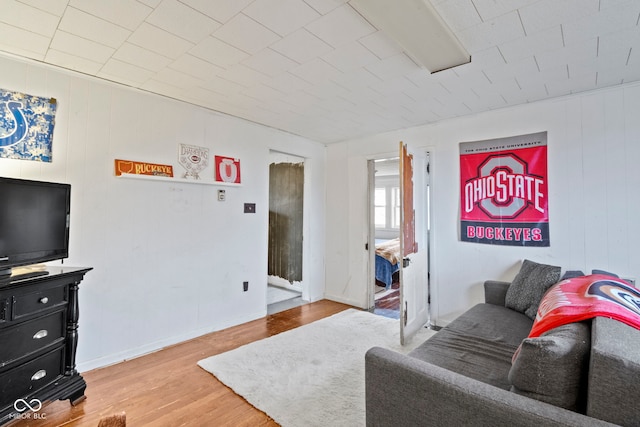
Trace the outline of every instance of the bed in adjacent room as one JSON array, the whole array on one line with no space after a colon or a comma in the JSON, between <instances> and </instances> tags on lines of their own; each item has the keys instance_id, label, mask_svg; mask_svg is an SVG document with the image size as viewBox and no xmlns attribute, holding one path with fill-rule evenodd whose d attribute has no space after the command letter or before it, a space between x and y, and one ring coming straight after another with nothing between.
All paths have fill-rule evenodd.
<instances>
[{"instance_id":1,"label":"bed in adjacent room","mask_svg":"<svg viewBox=\"0 0 640 427\"><path fill-rule=\"evenodd\" d=\"M387 289L391 288L392 284L398 281L399 264L400 256L400 243L398 238L376 243L375 256L375 272L376 284Z\"/></svg>"}]
</instances>

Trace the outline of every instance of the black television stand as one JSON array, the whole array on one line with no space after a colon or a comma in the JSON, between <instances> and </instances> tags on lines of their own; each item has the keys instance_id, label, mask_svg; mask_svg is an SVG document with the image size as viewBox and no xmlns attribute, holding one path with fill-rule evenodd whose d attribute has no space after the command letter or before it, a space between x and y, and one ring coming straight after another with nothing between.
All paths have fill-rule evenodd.
<instances>
[{"instance_id":1,"label":"black television stand","mask_svg":"<svg viewBox=\"0 0 640 427\"><path fill-rule=\"evenodd\" d=\"M78 296L79 285L90 268L57 267L36 268L26 274L36 273L37 277L20 275L11 276L0 285L0 336L2 340L0 347L0 425L19 419L37 420L45 415L46 408L41 410L46 401L68 400L73 404L83 401L86 383L76 368L76 351L78 340L79 301Z\"/></svg>"}]
</instances>

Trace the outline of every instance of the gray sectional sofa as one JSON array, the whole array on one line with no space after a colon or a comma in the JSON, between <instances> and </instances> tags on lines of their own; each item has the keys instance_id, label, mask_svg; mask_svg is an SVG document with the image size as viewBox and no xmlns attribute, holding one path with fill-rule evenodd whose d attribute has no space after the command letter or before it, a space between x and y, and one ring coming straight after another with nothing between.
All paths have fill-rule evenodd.
<instances>
[{"instance_id":1,"label":"gray sectional sofa","mask_svg":"<svg viewBox=\"0 0 640 427\"><path fill-rule=\"evenodd\" d=\"M609 425L640 426L640 331L617 321L604 317L557 327L536 338L526 338L534 321L525 313L536 307L544 291L528 297L533 303L518 306L508 282L486 281L485 286L485 303L474 306L407 355L376 347L369 350L365 356L366 376L366 426L448 426L605 426ZM511 286L526 272L525 264ZM555 271L546 281L558 282ZM522 342L517 358L513 355Z\"/></svg>"}]
</instances>

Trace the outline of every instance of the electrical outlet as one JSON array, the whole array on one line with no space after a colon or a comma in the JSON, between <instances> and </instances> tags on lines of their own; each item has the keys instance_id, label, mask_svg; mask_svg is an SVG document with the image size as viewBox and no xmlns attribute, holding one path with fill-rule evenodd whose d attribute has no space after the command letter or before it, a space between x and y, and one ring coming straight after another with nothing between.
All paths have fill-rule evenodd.
<instances>
[{"instance_id":1,"label":"electrical outlet","mask_svg":"<svg viewBox=\"0 0 640 427\"><path fill-rule=\"evenodd\" d=\"M218 201L225 201L226 199L226 193L224 189L220 189L219 191L218 189Z\"/></svg>"},{"instance_id":2,"label":"electrical outlet","mask_svg":"<svg viewBox=\"0 0 640 427\"><path fill-rule=\"evenodd\" d=\"M243 284L243 291L246 292L248 291L249 283L248 281L244 281Z\"/></svg>"}]
</instances>

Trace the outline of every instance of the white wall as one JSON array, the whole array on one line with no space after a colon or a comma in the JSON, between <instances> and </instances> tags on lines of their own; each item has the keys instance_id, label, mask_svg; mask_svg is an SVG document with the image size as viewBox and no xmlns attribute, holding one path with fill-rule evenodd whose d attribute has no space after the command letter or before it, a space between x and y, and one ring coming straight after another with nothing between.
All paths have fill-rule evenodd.
<instances>
[{"instance_id":1,"label":"white wall","mask_svg":"<svg viewBox=\"0 0 640 427\"><path fill-rule=\"evenodd\" d=\"M366 163L368 158L395 150L400 140L431 150L432 194L432 289L433 314L437 323L443 323L483 299L482 282L487 279L511 280L516 274L522 259L528 258L536 261L589 272L594 268L606 269L628 277L640 278L640 251L636 242L640 236L640 225L637 214L640 210L640 169L638 165L640 153L640 84L624 86L511 108L399 131L327 146L327 163L330 173L327 180L327 220L330 225L327 234L327 297L366 307L367 267L364 246L367 230L367 186ZM530 133L548 131L549 202L551 247L545 248L525 248L493 246L459 242L459 218L459 142L481 140ZM337 225L339 218L347 219Z\"/></svg>"},{"instance_id":2,"label":"white wall","mask_svg":"<svg viewBox=\"0 0 640 427\"><path fill-rule=\"evenodd\" d=\"M123 360L186 339L266 315L269 149L289 153L306 158L305 208L314 215L306 214L306 243L305 264L309 300L322 298L324 283L324 219L325 149L323 145L295 136L179 102L94 79L6 56L0 56L0 88L56 98L58 103L53 143L53 163L0 159L0 174L5 176L71 183L72 196L70 257L64 265L93 267L81 285L78 367L81 371ZM174 165L174 172L177 177L182 169L177 160L179 143L209 147L211 156L216 154L241 158L242 187L227 187L122 179L114 177L114 158ZM256 203L256 214L243 214L244 202ZM213 159L202 178L213 180ZM217 202L218 188L226 189L226 202ZM249 292L242 292L242 281L249 281Z\"/></svg>"}]
</instances>

